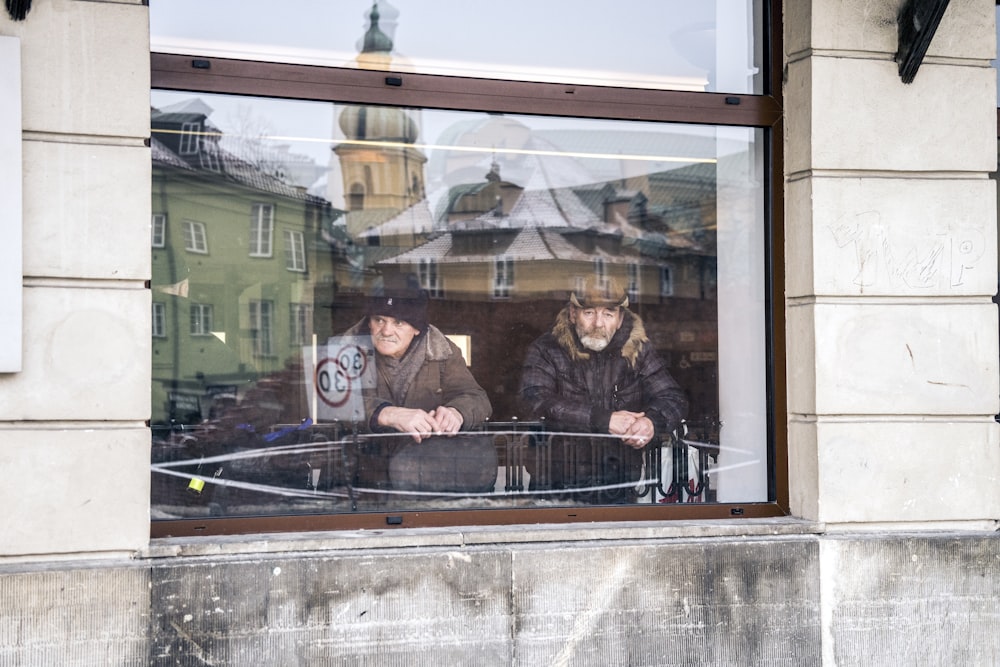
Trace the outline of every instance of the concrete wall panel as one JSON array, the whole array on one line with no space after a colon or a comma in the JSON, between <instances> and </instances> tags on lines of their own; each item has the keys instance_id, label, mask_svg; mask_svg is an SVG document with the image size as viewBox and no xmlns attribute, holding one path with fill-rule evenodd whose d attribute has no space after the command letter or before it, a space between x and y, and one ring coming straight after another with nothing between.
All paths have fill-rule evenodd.
<instances>
[{"instance_id":1,"label":"concrete wall panel","mask_svg":"<svg viewBox=\"0 0 1000 667\"><path fill-rule=\"evenodd\" d=\"M7 22L5 31L22 37L22 63L25 70L23 100L24 127L25 131L121 137L147 137L149 133L149 41L148 8L137 4L53 0L34 3L25 22Z\"/></svg>"},{"instance_id":2,"label":"concrete wall panel","mask_svg":"<svg viewBox=\"0 0 1000 667\"><path fill-rule=\"evenodd\" d=\"M94 289L33 287L25 290L25 343L23 371L17 374L0 375L4 420L90 420L95 422L113 420L146 421L150 416L151 365L149 343L151 332L149 291L141 289Z\"/></svg>"},{"instance_id":3,"label":"concrete wall panel","mask_svg":"<svg viewBox=\"0 0 1000 667\"><path fill-rule=\"evenodd\" d=\"M66 428L62 429L0 429L0 466L6 482L0 487L0 536L0 556L87 552L133 552L148 543L149 527L148 499L150 486L148 470L150 455L148 431L142 428L101 429ZM60 664L64 663L40 662L34 664Z\"/></svg>"},{"instance_id":4,"label":"concrete wall panel","mask_svg":"<svg viewBox=\"0 0 1000 667\"><path fill-rule=\"evenodd\" d=\"M816 345L816 414L884 414L971 415L991 416L1000 412L1000 370L997 351L997 308L991 302L979 303L896 304L823 303L804 308L814 310ZM796 318L804 317L803 308L796 308Z\"/></svg>"},{"instance_id":5,"label":"concrete wall panel","mask_svg":"<svg viewBox=\"0 0 1000 667\"><path fill-rule=\"evenodd\" d=\"M787 292L788 296L819 295L850 296L950 296L973 295L991 296L997 291L996 183L990 180L912 179L810 178L807 184L798 180L789 187L788 262L791 275Z\"/></svg>"},{"instance_id":6,"label":"concrete wall panel","mask_svg":"<svg viewBox=\"0 0 1000 667\"><path fill-rule=\"evenodd\" d=\"M818 454L818 520L829 523L991 520L1000 514L1000 426L992 420L980 422L934 422L916 420L883 422L819 422L816 426Z\"/></svg>"},{"instance_id":7,"label":"concrete wall panel","mask_svg":"<svg viewBox=\"0 0 1000 667\"><path fill-rule=\"evenodd\" d=\"M785 3L785 53L796 53L807 49L858 52L894 56L898 42L898 25L897 16L902 3L898 0L845 0L836 2L813 2L793 1ZM973 2L952 3L946 11L928 48L927 57L965 58L991 60L995 53L989 48L993 40L994 4L985 0L977 0Z\"/></svg>"},{"instance_id":8,"label":"concrete wall panel","mask_svg":"<svg viewBox=\"0 0 1000 667\"><path fill-rule=\"evenodd\" d=\"M995 534L939 534L900 536L874 535L822 540L821 549L824 577L823 602L826 616L830 619L829 641L824 647L824 665L878 665L882 667L911 667L917 665L969 665L984 666L1000 664L1000 636L997 632L997 600L1000 595L1000 543Z\"/></svg>"},{"instance_id":9,"label":"concrete wall panel","mask_svg":"<svg viewBox=\"0 0 1000 667\"><path fill-rule=\"evenodd\" d=\"M795 163L796 168L843 170L886 170L916 172L974 171L988 172L996 169L996 72L988 67L959 67L924 63L912 84L902 84L894 62L814 57L811 64L812 159L810 164Z\"/></svg>"},{"instance_id":10,"label":"concrete wall panel","mask_svg":"<svg viewBox=\"0 0 1000 667\"><path fill-rule=\"evenodd\" d=\"M0 665L91 667L95 665L113 665L123 667L142 667L148 665L149 569L126 567L64 569L38 567L25 571L0 571Z\"/></svg>"},{"instance_id":11,"label":"concrete wall panel","mask_svg":"<svg viewBox=\"0 0 1000 667\"><path fill-rule=\"evenodd\" d=\"M64 144L28 141L24 143L25 181L24 269L27 276L100 278L148 280L150 275L150 202L151 162L148 148L81 144Z\"/></svg>"}]
</instances>

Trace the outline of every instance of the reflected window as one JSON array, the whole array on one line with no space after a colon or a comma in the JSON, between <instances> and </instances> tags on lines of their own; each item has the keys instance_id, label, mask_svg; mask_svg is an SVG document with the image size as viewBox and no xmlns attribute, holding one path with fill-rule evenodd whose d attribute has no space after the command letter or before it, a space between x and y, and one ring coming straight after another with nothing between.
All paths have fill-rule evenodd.
<instances>
[{"instance_id":1,"label":"reflected window","mask_svg":"<svg viewBox=\"0 0 1000 667\"><path fill-rule=\"evenodd\" d=\"M205 336L211 334L213 327L213 306L210 304L192 304L190 307L190 333L194 336Z\"/></svg>"},{"instance_id":2,"label":"reflected window","mask_svg":"<svg viewBox=\"0 0 1000 667\"><path fill-rule=\"evenodd\" d=\"M153 248L163 248L165 245L166 221L166 217L161 214L153 214L151 222L151 244Z\"/></svg>"},{"instance_id":3,"label":"reflected window","mask_svg":"<svg viewBox=\"0 0 1000 667\"><path fill-rule=\"evenodd\" d=\"M422 258L418 267L420 284L423 289L427 291L428 295L433 298L441 298L444 294L440 281L438 269L438 263L436 259L432 259Z\"/></svg>"},{"instance_id":4,"label":"reflected window","mask_svg":"<svg viewBox=\"0 0 1000 667\"><path fill-rule=\"evenodd\" d=\"M185 250L195 253L206 254L208 250L206 228L204 223L189 220L185 220L182 225L183 229L184 243Z\"/></svg>"},{"instance_id":5,"label":"reflected window","mask_svg":"<svg viewBox=\"0 0 1000 667\"><path fill-rule=\"evenodd\" d=\"M275 355L273 321L273 301L249 301L249 318L250 322L249 333L254 356L270 356Z\"/></svg>"},{"instance_id":6,"label":"reflected window","mask_svg":"<svg viewBox=\"0 0 1000 667\"><path fill-rule=\"evenodd\" d=\"M162 338L166 336L165 313L165 304L160 302L152 302L152 336L155 338Z\"/></svg>"},{"instance_id":7,"label":"reflected window","mask_svg":"<svg viewBox=\"0 0 1000 667\"><path fill-rule=\"evenodd\" d=\"M296 345L306 345L311 343L313 332L313 307L311 304L299 303L294 303L290 305L290 338L292 343Z\"/></svg>"},{"instance_id":8,"label":"reflected window","mask_svg":"<svg viewBox=\"0 0 1000 667\"><path fill-rule=\"evenodd\" d=\"M493 264L493 298L510 298L514 284L514 260L510 257L502 256L496 258Z\"/></svg>"},{"instance_id":9,"label":"reflected window","mask_svg":"<svg viewBox=\"0 0 1000 667\"><path fill-rule=\"evenodd\" d=\"M299 231L285 230L285 237L286 267L289 271L306 272L306 259L304 239L303 233Z\"/></svg>"},{"instance_id":10,"label":"reflected window","mask_svg":"<svg viewBox=\"0 0 1000 667\"><path fill-rule=\"evenodd\" d=\"M252 208L249 236L249 252L251 257L270 257L272 253L272 241L274 221L274 210L272 205L255 203Z\"/></svg>"}]
</instances>

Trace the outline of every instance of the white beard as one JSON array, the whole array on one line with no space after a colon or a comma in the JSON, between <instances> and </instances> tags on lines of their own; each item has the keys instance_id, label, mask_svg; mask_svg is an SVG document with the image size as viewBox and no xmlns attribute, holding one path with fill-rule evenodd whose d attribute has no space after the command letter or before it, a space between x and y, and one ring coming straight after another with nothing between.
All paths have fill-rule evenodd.
<instances>
[{"instance_id":1,"label":"white beard","mask_svg":"<svg viewBox=\"0 0 1000 667\"><path fill-rule=\"evenodd\" d=\"M582 336L580 339L582 344L589 350L599 352L606 348L610 341L604 337L594 336Z\"/></svg>"}]
</instances>

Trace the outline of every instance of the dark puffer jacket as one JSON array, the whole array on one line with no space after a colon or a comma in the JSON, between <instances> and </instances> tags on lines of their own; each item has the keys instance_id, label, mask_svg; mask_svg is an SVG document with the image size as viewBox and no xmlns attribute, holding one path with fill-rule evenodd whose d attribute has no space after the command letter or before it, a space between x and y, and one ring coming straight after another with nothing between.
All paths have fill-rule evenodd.
<instances>
[{"instance_id":1,"label":"dark puffer jacket","mask_svg":"<svg viewBox=\"0 0 1000 667\"><path fill-rule=\"evenodd\" d=\"M687 411L687 399L683 391L669 373L662 359L655 351L647 336L641 318L625 308L623 323L606 348L599 352L589 351L580 342L566 306L558 315L553 329L536 340L529 348L524 363L521 387L521 396L533 419L545 419L549 429L586 433L607 433L612 412L620 410L643 412L652 422L656 431L653 443L678 428Z\"/></svg>"}]
</instances>

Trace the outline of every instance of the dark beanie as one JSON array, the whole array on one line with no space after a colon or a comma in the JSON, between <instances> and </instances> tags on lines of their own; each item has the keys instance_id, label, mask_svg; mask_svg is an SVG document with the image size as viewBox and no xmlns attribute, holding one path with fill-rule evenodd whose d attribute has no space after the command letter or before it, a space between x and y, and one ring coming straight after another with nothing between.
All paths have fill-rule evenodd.
<instances>
[{"instance_id":1,"label":"dark beanie","mask_svg":"<svg viewBox=\"0 0 1000 667\"><path fill-rule=\"evenodd\" d=\"M407 287L387 288L369 298L367 312L367 316L381 316L390 317L406 322L422 333L427 330L427 293L417 288Z\"/></svg>"}]
</instances>

